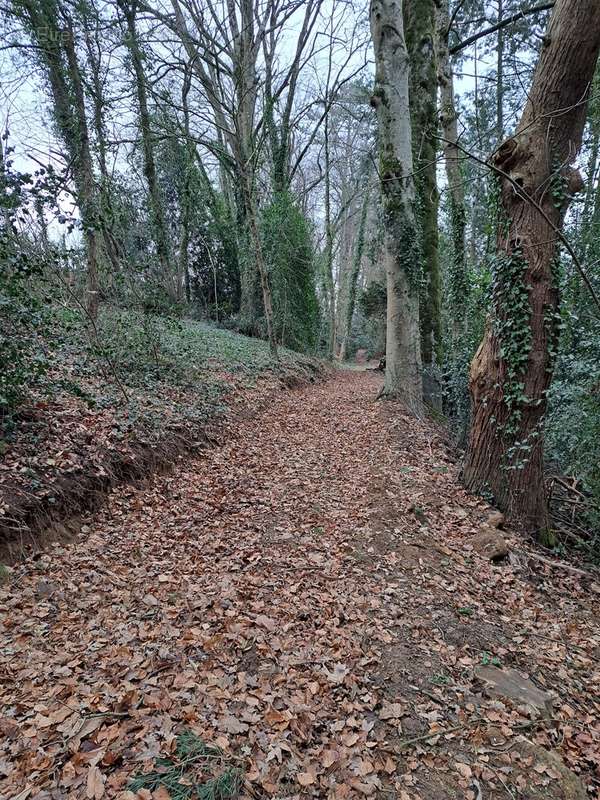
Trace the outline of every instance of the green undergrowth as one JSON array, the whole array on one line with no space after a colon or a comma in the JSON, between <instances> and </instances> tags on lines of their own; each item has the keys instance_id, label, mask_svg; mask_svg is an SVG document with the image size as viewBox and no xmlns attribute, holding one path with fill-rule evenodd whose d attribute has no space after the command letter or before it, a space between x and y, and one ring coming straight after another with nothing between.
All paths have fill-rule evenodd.
<instances>
[{"instance_id":1,"label":"green undergrowth","mask_svg":"<svg viewBox=\"0 0 600 800\"><path fill-rule=\"evenodd\" d=\"M53 403L75 398L88 409L98 411L110 409L115 413L115 435L136 425L148 432L160 431L178 420L199 422L223 410L223 397L233 386L245 388L253 387L260 376L310 378L319 368L316 360L281 348L279 361L273 360L266 342L244 336L197 321L146 314L113 308L103 309L96 324L91 324L80 311L70 308L51 309L40 347L44 354L45 367L31 384L19 407L4 413L4 437L10 437L12 431L18 427L23 407L46 400Z\"/></svg>"}]
</instances>

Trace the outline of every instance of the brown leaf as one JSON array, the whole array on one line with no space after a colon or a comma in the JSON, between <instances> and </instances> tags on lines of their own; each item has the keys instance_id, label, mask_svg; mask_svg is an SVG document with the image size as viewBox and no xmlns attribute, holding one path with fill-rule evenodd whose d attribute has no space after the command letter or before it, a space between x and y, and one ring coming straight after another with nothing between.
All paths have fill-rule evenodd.
<instances>
[{"instance_id":1,"label":"brown leaf","mask_svg":"<svg viewBox=\"0 0 600 800\"><path fill-rule=\"evenodd\" d=\"M468 779L472 776L472 770L470 766L464 763L460 762L456 762L454 765L454 769L465 778Z\"/></svg>"},{"instance_id":2,"label":"brown leaf","mask_svg":"<svg viewBox=\"0 0 600 800\"><path fill-rule=\"evenodd\" d=\"M316 775L312 772L304 772L298 773L297 778L299 784L305 787L314 784L316 781Z\"/></svg>"},{"instance_id":3,"label":"brown leaf","mask_svg":"<svg viewBox=\"0 0 600 800\"><path fill-rule=\"evenodd\" d=\"M105 790L104 781L104 777L97 766L91 766L88 772L86 787L86 797L90 800L100 800L104 795Z\"/></svg>"},{"instance_id":4,"label":"brown leaf","mask_svg":"<svg viewBox=\"0 0 600 800\"><path fill-rule=\"evenodd\" d=\"M406 713L406 709L404 705L400 703L392 703L384 701L381 709L379 712L379 716L381 720L397 719L401 718Z\"/></svg>"},{"instance_id":5,"label":"brown leaf","mask_svg":"<svg viewBox=\"0 0 600 800\"><path fill-rule=\"evenodd\" d=\"M231 715L227 715L227 716L220 718L218 722L218 729L221 731L232 734L237 734L246 733L249 728L248 724L241 721Z\"/></svg>"}]
</instances>

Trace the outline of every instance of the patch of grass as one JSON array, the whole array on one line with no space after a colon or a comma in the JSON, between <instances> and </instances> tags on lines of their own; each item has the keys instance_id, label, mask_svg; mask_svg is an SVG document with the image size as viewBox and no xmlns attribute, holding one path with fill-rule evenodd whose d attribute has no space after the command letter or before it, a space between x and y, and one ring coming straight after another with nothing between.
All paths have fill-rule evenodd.
<instances>
[{"instance_id":1,"label":"patch of grass","mask_svg":"<svg viewBox=\"0 0 600 800\"><path fill-rule=\"evenodd\" d=\"M243 783L243 773L241 769L227 765L225 756L219 748L207 744L192 731L186 730L177 737L175 753L169 757L155 759L154 768L151 772L137 775L129 782L129 789L134 792L144 789L154 792L162 788L166 789L172 800L231 800L239 796Z\"/></svg>"}]
</instances>

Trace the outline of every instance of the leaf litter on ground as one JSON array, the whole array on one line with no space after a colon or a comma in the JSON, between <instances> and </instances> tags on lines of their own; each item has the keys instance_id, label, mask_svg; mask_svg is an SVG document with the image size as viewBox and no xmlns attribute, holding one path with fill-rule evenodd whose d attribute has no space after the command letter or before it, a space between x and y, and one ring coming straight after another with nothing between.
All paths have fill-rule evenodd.
<instances>
[{"instance_id":1,"label":"leaf litter on ground","mask_svg":"<svg viewBox=\"0 0 600 800\"><path fill-rule=\"evenodd\" d=\"M186 732L222 753L224 769L239 769L239 797L387 798L576 797L566 785L572 777L593 796L600 785L600 687L597 577L585 578L531 558L532 547L509 532L512 560L497 565L478 555L470 544L490 509L460 488L453 456L440 427L413 419L395 402L375 402L380 378L372 373L347 371L322 384L282 393L256 413L229 419L221 446L202 452L140 488L125 485L112 491L106 505L86 519L86 531L70 546L57 546L19 566L2 589L0 794L11 797L27 790L29 798L165 798L169 788L130 788L136 777L151 774L163 758L177 765L177 741ZM479 667L517 670L551 698L551 714L491 693L478 676ZM177 780L189 789L196 777L182 774Z\"/></svg>"}]
</instances>

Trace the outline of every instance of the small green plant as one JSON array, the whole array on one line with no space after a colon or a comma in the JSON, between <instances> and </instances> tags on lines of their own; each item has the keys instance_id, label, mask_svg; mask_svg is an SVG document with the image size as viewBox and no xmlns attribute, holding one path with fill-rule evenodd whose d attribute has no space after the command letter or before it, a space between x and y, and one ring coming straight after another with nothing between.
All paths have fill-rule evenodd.
<instances>
[{"instance_id":1,"label":"small green plant","mask_svg":"<svg viewBox=\"0 0 600 800\"><path fill-rule=\"evenodd\" d=\"M473 609L469 607L461 607L459 608L458 609L458 614L462 616L467 616L469 617L473 615Z\"/></svg>"},{"instance_id":2,"label":"small green plant","mask_svg":"<svg viewBox=\"0 0 600 800\"><path fill-rule=\"evenodd\" d=\"M225 765L226 757L219 748L206 744L201 738L191 731L185 730L177 737L175 753L168 757L155 759L153 771L135 776L129 783L129 788L135 792L144 789L154 792L162 787L167 790L172 800L228 800L238 797L243 783L243 772L239 768Z\"/></svg>"},{"instance_id":3,"label":"small green plant","mask_svg":"<svg viewBox=\"0 0 600 800\"><path fill-rule=\"evenodd\" d=\"M501 667L501 663L500 659L496 656L491 655L488 651L482 651L480 656L481 660L481 664L485 666L492 665L492 666Z\"/></svg>"}]
</instances>

